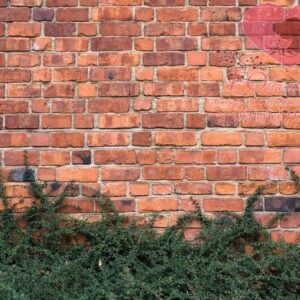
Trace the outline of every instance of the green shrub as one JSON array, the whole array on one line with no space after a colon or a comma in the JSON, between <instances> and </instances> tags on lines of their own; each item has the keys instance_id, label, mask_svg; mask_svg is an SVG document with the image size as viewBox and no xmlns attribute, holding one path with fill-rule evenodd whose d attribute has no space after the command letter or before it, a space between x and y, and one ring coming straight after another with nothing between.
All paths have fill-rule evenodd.
<instances>
[{"instance_id":1,"label":"green shrub","mask_svg":"<svg viewBox=\"0 0 300 300\"><path fill-rule=\"evenodd\" d=\"M61 206L65 193L54 199L43 192L43 186L37 183L31 171L27 168L27 177L30 189L34 196L33 205L27 209L24 218L27 224L26 228L22 229L17 225L13 215L13 209L8 207L3 185L0 185L0 196L6 208L0 218L0 299L123 299L295 299L300 299L300 250L297 246L271 242L267 232L253 218L253 206L260 194L259 190L247 201L247 208L243 216L236 216L228 214L222 214L215 220L206 219L199 210L181 217L176 225L169 228L159 236L151 226L151 222L143 226L128 221L115 210L109 199L102 195L94 195L103 210L101 221L93 223L73 220L62 222L56 213L57 209ZM184 231L188 223L193 220L200 220L202 227L196 239L191 242L184 240Z\"/></svg>"}]
</instances>

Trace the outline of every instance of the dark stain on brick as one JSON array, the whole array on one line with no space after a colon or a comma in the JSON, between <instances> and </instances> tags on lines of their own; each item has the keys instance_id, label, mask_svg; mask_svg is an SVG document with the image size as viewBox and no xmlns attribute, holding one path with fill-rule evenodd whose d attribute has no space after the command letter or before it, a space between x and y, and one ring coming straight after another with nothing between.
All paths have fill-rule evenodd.
<instances>
[{"instance_id":1,"label":"dark stain on brick","mask_svg":"<svg viewBox=\"0 0 300 300\"><path fill-rule=\"evenodd\" d=\"M73 164L82 164L87 165L91 164L91 151L87 150L78 151L74 151L72 155L72 160Z\"/></svg>"},{"instance_id":2,"label":"dark stain on brick","mask_svg":"<svg viewBox=\"0 0 300 300\"><path fill-rule=\"evenodd\" d=\"M300 198L296 197L287 197L276 196L272 197L266 197L265 200L265 210L268 211L273 211L282 212L293 211L300 208Z\"/></svg>"},{"instance_id":3,"label":"dark stain on brick","mask_svg":"<svg viewBox=\"0 0 300 300\"><path fill-rule=\"evenodd\" d=\"M79 193L79 186L78 184L70 183L71 184L66 185L65 190L66 195L70 197L74 197L79 195L80 191Z\"/></svg>"},{"instance_id":4,"label":"dark stain on brick","mask_svg":"<svg viewBox=\"0 0 300 300\"><path fill-rule=\"evenodd\" d=\"M61 186L62 185L58 182L56 181L52 183L51 184L51 190L54 191L58 190Z\"/></svg>"},{"instance_id":5,"label":"dark stain on brick","mask_svg":"<svg viewBox=\"0 0 300 300\"><path fill-rule=\"evenodd\" d=\"M24 168L19 168L11 170L8 177L8 181L17 182L24 182L26 178L26 169Z\"/></svg>"}]
</instances>

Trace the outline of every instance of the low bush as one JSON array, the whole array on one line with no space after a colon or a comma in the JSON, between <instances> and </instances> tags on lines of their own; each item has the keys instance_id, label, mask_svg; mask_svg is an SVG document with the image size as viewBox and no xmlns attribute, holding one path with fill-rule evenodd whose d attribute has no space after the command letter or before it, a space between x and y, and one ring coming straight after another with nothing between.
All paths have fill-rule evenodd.
<instances>
[{"instance_id":1,"label":"low bush","mask_svg":"<svg viewBox=\"0 0 300 300\"><path fill-rule=\"evenodd\" d=\"M224 214L213 220L205 218L199 209L180 218L175 226L170 227L162 234L157 234L150 222L142 226L127 220L116 211L109 199L102 195L94 195L103 210L101 221L92 223L74 220L62 221L56 212L62 204L65 193L54 199L45 193L42 185L36 182L32 172L27 168L27 177L34 200L32 206L27 209L23 217L26 223L25 229L19 227L13 213L13 208L9 207L3 184L0 185L0 195L5 208L0 217L0 299L83 299L255 299L300 299L300 247L271 241L267 231L256 222L253 213L253 206L260 194L260 189L248 199L246 211L243 216ZM202 224L198 236L192 241L187 241L184 237L185 227L193 220L197 220Z\"/></svg>"}]
</instances>

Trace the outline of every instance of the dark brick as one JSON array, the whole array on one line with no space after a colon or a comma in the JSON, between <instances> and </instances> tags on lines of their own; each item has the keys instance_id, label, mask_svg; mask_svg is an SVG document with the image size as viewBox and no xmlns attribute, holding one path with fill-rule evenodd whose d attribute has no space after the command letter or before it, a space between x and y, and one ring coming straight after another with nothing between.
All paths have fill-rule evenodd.
<instances>
[{"instance_id":1,"label":"dark brick","mask_svg":"<svg viewBox=\"0 0 300 300\"><path fill-rule=\"evenodd\" d=\"M63 37L74 36L76 31L76 27L75 23L46 23L45 26L45 36L59 37Z\"/></svg>"},{"instance_id":2,"label":"dark brick","mask_svg":"<svg viewBox=\"0 0 300 300\"><path fill-rule=\"evenodd\" d=\"M300 207L300 198L298 197L289 197L275 196L273 197L265 197L265 210L268 211L273 211L282 212L293 211Z\"/></svg>"},{"instance_id":3,"label":"dark brick","mask_svg":"<svg viewBox=\"0 0 300 300\"><path fill-rule=\"evenodd\" d=\"M54 11L53 9L41 8L36 8L38 9L34 9L33 14L33 19L36 21L52 21L54 15Z\"/></svg>"},{"instance_id":4,"label":"dark brick","mask_svg":"<svg viewBox=\"0 0 300 300\"><path fill-rule=\"evenodd\" d=\"M27 182L29 181L29 177L32 173L33 176L34 174L32 170L26 170L26 168L16 168L11 170L8 177L8 181L13 182ZM29 173L30 171L30 175Z\"/></svg>"}]
</instances>

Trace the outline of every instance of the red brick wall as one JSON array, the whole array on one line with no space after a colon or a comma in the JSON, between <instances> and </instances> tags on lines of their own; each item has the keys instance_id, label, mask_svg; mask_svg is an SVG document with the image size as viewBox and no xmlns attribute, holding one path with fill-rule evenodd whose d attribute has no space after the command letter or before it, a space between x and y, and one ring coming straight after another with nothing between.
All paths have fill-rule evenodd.
<instances>
[{"instance_id":1,"label":"red brick wall","mask_svg":"<svg viewBox=\"0 0 300 300\"><path fill-rule=\"evenodd\" d=\"M0 151L5 179L11 182L7 184L9 194L15 203L20 195L26 200L16 208L20 210L29 202L29 196L22 186L23 176L24 152L28 150L28 162L36 172L37 178L42 181L74 182L72 193L75 197L66 201L81 207L81 211L68 208L67 212L93 215L97 210L94 201L88 198L93 188L97 188L111 196L120 210L129 214L164 212L165 217L156 224L159 228L173 222L178 214L193 209L191 195L207 214L223 210L242 212L245 206L245 198L259 186L266 186L266 197L259 203L257 216L264 222L276 211L282 211L300 206L295 185L289 179L284 165L292 165L299 171L300 155L300 92L298 84L300 73L297 67L289 68L277 62L255 46L243 33L241 22L246 8L258 4L256 0L33 0L0 0ZM293 214L290 218L275 225L274 237L284 236L287 240L294 241L299 237L300 214ZM273 4L292 5L292 0L273 0Z\"/></svg>"}]
</instances>

